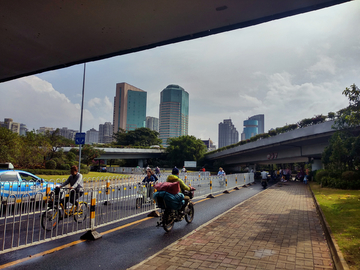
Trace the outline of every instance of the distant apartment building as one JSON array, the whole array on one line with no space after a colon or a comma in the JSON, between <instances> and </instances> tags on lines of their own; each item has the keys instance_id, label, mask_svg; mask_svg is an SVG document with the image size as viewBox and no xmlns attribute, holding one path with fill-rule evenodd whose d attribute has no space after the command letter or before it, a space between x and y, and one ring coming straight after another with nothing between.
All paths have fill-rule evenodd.
<instances>
[{"instance_id":1,"label":"distant apartment building","mask_svg":"<svg viewBox=\"0 0 360 270\"><path fill-rule=\"evenodd\" d=\"M37 131L38 134L45 134L47 131L51 133L55 131L55 130L54 128L46 127L40 127Z\"/></svg>"},{"instance_id":2,"label":"distant apartment building","mask_svg":"<svg viewBox=\"0 0 360 270\"><path fill-rule=\"evenodd\" d=\"M146 128L148 128L155 131L159 132L159 118L158 118L147 116L146 119Z\"/></svg>"},{"instance_id":3,"label":"distant apartment building","mask_svg":"<svg viewBox=\"0 0 360 270\"><path fill-rule=\"evenodd\" d=\"M212 140L210 138L207 140L202 140L207 148L208 151L211 151L216 150L216 146L214 145Z\"/></svg>"},{"instance_id":4,"label":"distant apartment building","mask_svg":"<svg viewBox=\"0 0 360 270\"><path fill-rule=\"evenodd\" d=\"M100 124L99 127L98 142L101 143L111 143L113 140L113 127L111 123L112 122L105 122L104 124Z\"/></svg>"},{"instance_id":5,"label":"distant apartment building","mask_svg":"<svg viewBox=\"0 0 360 270\"><path fill-rule=\"evenodd\" d=\"M26 125L27 124L20 124L20 135L25 136L28 131L28 129Z\"/></svg>"},{"instance_id":6,"label":"distant apartment building","mask_svg":"<svg viewBox=\"0 0 360 270\"><path fill-rule=\"evenodd\" d=\"M93 128L91 129L86 132L85 143L88 144L98 143L99 141L99 131L97 131L97 130Z\"/></svg>"},{"instance_id":7,"label":"distant apartment building","mask_svg":"<svg viewBox=\"0 0 360 270\"><path fill-rule=\"evenodd\" d=\"M116 84L116 94L114 98L113 128L113 133L117 133L120 127L121 128L127 131L134 130L141 127L145 127L146 117L146 110L147 92L128 84L123 82Z\"/></svg>"},{"instance_id":8,"label":"distant apartment building","mask_svg":"<svg viewBox=\"0 0 360 270\"><path fill-rule=\"evenodd\" d=\"M3 127L10 130L14 133L16 133L20 135L26 135L26 133L28 130L26 127L26 125L21 123L13 122L13 119L9 118L4 118L4 121L0 121L0 127Z\"/></svg>"},{"instance_id":9,"label":"distant apartment building","mask_svg":"<svg viewBox=\"0 0 360 270\"><path fill-rule=\"evenodd\" d=\"M59 135L71 140L75 140L75 135L80 131L69 129L66 127L62 127L64 128L59 129Z\"/></svg>"},{"instance_id":10,"label":"distant apartment building","mask_svg":"<svg viewBox=\"0 0 360 270\"><path fill-rule=\"evenodd\" d=\"M181 87L177 85L168 85L165 89L161 91L160 96L159 121L159 130L160 136L159 136L162 141L162 145L167 146L167 142L168 138L177 137L185 135L188 135L189 113L189 94Z\"/></svg>"},{"instance_id":11,"label":"distant apartment building","mask_svg":"<svg viewBox=\"0 0 360 270\"><path fill-rule=\"evenodd\" d=\"M237 143L239 140L239 134L235 127L232 123L231 119L226 119L221 123L219 123L218 130L218 146L219 148L227 146L233 144Z\"/></svg>"},{"instance_id":12,"label":"distant apartment building","mask_svg":"<svg viewBox=\"0 0 360 270\"><path fill-rule=\"evenodd\" d=\"M248 118L248 120L245 120L244 123L244 127L243 132L241 135L241 140L244 140L249 139L254 136L258 134L263 134L264 132L264 114L260 114Z\"/></svg>"}]
</instances>

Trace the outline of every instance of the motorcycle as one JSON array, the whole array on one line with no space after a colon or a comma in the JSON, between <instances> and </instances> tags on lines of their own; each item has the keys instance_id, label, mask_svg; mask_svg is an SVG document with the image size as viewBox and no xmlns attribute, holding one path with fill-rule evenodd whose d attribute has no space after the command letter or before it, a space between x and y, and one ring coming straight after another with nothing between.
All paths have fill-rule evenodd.
<instances>
[{"instance_id":1,"label":"motorcycle","mask_svg":"<svg viewBox=\"0 0 360 270\"><path fill-rule=\"evenodd\" d=\"M191 201L191 200L194 196L194 192L196 189L192 187L190 191L184 191L184 196L189 196L190 200L187 203L184 209L184 211L171 209L166 206L166 202L161 198L158 198L158 202L157 200L158 205L161 209L160 216L160 220L161 221L157 222L157 227L163 227L166 232L167 232L171 231L173 227L175 222L179 222L183 220L185 217L185 219L187 223L191 223L194 217L194 205Z\"/></svg>"},{"instance_id":2,"label":"motorcycle","mask_svg":"<svg viewBox=\"0 0 360 270\"><path fill-rule=\"evenodd\" d=\"M267 187L267 180L266 179L262 179L261 182L262 187L263 185L263 189L266 189Z\"/></svg>"}]
</instances>

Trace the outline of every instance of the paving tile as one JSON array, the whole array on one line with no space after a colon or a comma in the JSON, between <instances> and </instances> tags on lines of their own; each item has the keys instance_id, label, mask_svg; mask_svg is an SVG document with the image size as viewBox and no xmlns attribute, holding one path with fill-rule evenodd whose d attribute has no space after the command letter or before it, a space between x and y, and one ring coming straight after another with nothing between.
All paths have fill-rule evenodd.
<instances>
[{"instance_id":1,"label":"paving tile","mask_svg":"<svg viewBox=\"0 0 360 270\"><path fill-rule=\"evenodd\" d=\"M190 236L182 239L164 250L154 257L133 268L134 269L158 270L167 269L224 269L253 270L266 269L270 270L297 269L332 269L332 261L327 244L324 240L324 236L312 197L307 187L296 182L291 182L286 185L272 187L245 202L201 228Z\"/></svg>"}]
</instances>

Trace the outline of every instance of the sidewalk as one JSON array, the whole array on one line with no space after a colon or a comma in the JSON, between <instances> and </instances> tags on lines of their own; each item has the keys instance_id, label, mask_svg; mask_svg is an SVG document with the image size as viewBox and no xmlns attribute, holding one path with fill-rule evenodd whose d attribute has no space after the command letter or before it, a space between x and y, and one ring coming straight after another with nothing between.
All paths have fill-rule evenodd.
<instances>
[{"instance_id":1,"label":"sidewalk","mask_svg":"<svg viewBox=\"0 0 360 270\"><path fill-rule=\"evenodd\" d=\"M333 269L333 264L311 193L307 186L299 182L289 182L282 184L277 184L233 208L217 218L202 226L190 234L179 240L148 259L130 269L162 270L167 269L235 269L240 270L277 269Z\"/></svg>"}]
</instances>

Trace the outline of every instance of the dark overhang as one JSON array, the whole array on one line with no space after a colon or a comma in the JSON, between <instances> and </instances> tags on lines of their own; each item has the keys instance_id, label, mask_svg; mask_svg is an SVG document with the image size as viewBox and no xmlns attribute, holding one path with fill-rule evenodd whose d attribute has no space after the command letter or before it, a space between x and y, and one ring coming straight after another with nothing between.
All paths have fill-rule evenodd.
<instances>
[{"instance_id":1,"label":"dark overhang","mask_svg":"<svg viewBox=\"0 0 360 270\"><path fill-rule=\"evenodd\" d=\"M175 0L155 0L151 1L121 0L38 0L34 1L16 0L0 1L0 82L6 81L33 74L66 67L80 63L98 60L148 49L173 43L197 38L254 25L342 3L350 0L248 0L197 0L193 1Z\"/></svg>"}]
</instances>

